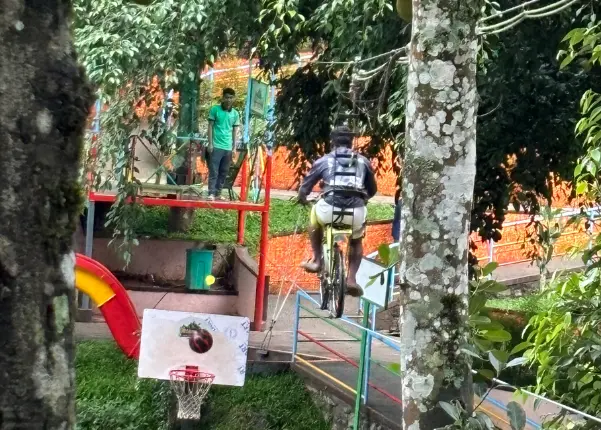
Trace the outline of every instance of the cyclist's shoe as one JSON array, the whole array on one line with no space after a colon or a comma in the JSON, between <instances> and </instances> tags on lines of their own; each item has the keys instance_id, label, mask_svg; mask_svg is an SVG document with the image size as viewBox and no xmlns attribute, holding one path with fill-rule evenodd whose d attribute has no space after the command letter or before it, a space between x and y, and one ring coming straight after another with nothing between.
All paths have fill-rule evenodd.
<instances>
[{"instance_id":1,"label":"cyclist's shoe","mask_svg":"<svg viewBox=\"0 0 601 430\"><path fill-rule=\"evenodd\" d=\"M321 265L316 262L312 260L308 260L310 261L304 262L300 265L304 270L310 273L319 273L321 270Z\"/></svg>"},{"instance_id":2,"label":"cyclist's shoe","mask_svg":"<svg viewBox=\"0 0 601 430\"><path fill-rule=\"evenodd\" d=\"M347 294L353 297L359 297L363 296L364 292L362 288L357 284L356 283L352 283L347 280L346 291Z\"/></svg>"}]
</instances>

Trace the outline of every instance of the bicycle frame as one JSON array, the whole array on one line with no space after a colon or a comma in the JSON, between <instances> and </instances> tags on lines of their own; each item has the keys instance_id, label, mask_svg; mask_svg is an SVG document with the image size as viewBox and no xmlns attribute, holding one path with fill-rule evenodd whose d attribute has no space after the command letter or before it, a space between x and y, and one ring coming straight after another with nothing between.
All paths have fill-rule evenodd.
<instances>
[{"instance_id":1,"label":"bicycle frame","mask_svg":"<svg viewBox=\"0 0 601 430\"><path fill-rule=\"evenodd\" d=\"M326 225L324 234L325 238L323 246L323 254L324 264L327 269L326 271L328 278L331 278L332 274L334 270L332 257L331 259L332 251L335 246L339 246L339 242L343 242L352 235L352 229L337 229L330 225Z\"/></svg>"}]
</instances>

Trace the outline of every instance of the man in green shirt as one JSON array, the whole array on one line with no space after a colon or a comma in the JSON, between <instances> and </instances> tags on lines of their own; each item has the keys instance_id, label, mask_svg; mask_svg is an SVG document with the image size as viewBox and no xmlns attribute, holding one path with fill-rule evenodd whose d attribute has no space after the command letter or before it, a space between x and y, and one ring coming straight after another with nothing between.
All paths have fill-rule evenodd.
<instances>
[{"instance_id":1,"label":"man in green shirt","mask_svg":"<svg viewBox=\"0 0 601 430\"><path fill-rule=\"evenodd\" d=\"M207 151L210 155L208 160L209 176L208 186L209 190L209 200L221 199L221 191L228 173L231 162L236 149L237 131L240 124L240 116L237 110L233 108L235 92L232 88L226 88L223 90L221 103L212 107L209 112L208 142Z\"/></svg>"}]
</instances>

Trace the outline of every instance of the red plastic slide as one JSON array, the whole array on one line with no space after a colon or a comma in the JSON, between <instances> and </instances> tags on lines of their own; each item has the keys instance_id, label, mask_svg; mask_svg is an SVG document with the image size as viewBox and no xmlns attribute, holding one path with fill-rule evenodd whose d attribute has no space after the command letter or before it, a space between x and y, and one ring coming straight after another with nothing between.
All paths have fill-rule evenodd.
<instances>
[{"instance_id":1,"label":"red plastic slide","mask_svg":"<svg viewBox=\"0 0 601 430\"><path fill-rule=\"evenodd\" d=\"M76 254L76 265L75 269L77 289L88 295L101 311L108 326L115 340L127 357L138 359L140 346L141 323L127 292L123 286L107 268L95 260L80 254Z\"/></svg>"}]
</instances>

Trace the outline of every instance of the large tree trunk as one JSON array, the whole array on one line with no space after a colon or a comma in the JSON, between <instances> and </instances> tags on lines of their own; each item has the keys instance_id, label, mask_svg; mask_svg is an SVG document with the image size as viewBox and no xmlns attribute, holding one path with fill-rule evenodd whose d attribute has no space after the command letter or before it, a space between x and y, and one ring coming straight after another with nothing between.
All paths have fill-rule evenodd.
<instances>
[{"instance_id":1,"label":"large tree trunk","mask_svg":"<svg viewBox=\"0 0 601 430\"><path fill-rule=\"evenodd\" d=\"M0 369L0 429L71 429L74 424L74 348L72 335L75 308L74 295L74 255L70 249L81 200L78 176L82 134L92 97L82 72L77 66L68 24L70 2L53 0L34 1L16 0L0 0L0 194Z\"/></svg>"},{"instance_id":2,"label":"large tree trunk","mask_svg":"<svg viewBox=\"0 0 601 430\"><path fill-rule=\"evenodd\" d=\"M401 253L401 279L403 290L400 324L402 348L401 356L403 415L403 428L413 430L432 429L449 423L449 418L438 406L439 400L462 399L468 410L472 407L469 361L459 348L467 341L468 272L467 268L469 224L475 173L476 139L476 61L477 45L475 29L480 7L480 0L414 0L412 36L409 58L408 92L406 112L407 126L405 159L403 165L403 225Z\"/></svg>"}]
</instances>

